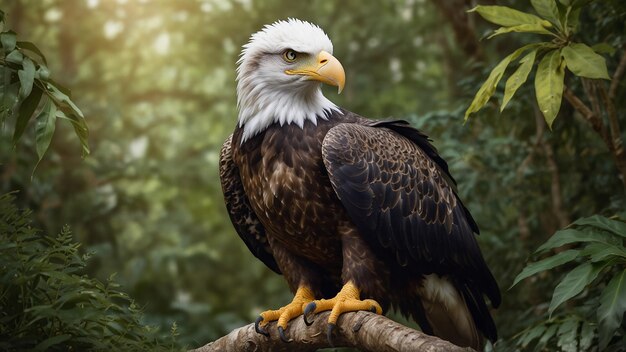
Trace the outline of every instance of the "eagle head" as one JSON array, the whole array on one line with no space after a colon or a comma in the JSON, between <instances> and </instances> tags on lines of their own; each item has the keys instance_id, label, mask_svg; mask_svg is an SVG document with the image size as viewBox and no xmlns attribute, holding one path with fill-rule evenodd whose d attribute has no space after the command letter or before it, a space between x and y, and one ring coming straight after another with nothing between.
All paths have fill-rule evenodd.
<instances>
[{"instance_id":1,"label":"eagle head","mask_svg":"<svg viewBox=\"0 0 626 352\"><path fill-rule=\"evenodd\" d=\"M302 128L307 119L316 124L318 118L327 119L333 110L339 111L336 105L326 98L321 92L321 83L337 86L340 93L345 83L345 74L341 63L332 55L333 49L332 43L322 29L313 24L296 19L280 20L265 27L252 35L248 43L243 46L237 69L237 92L239 113L238 120L239 126L244 128L242 142L264 130L274 122L281 125L294 123Z\"/></svg>"}]
</instances>

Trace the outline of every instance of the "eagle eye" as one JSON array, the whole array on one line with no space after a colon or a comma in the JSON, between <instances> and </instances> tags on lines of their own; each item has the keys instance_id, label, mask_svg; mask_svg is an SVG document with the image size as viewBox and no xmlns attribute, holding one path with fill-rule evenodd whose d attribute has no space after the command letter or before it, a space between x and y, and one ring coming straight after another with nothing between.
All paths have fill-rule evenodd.
<instances>
[{"instance_id":1,"label":"eagle eye","mask_svg":"<svg viewBox=\"0 0 626 352\"><path fill-rule=\"evenodd\" d=\"M287 49L283 54L284 61L291 62L295 61L297 57L297 53L293 50L291 49Z\"/></svg>"}]
</instances>

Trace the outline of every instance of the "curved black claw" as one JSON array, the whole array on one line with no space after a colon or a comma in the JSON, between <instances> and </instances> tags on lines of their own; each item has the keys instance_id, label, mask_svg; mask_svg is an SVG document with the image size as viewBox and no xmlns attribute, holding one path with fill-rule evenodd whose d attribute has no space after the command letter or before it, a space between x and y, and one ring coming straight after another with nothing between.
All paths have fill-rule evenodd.
<instances>
[{"instance_id":1,"label":"curved black claw","mask_svg":"<svg viewBox=\"0 0 626 352\"><path fill-rule=\"evenodd\" d=\"M265 336L268 337L270 336L268 332L262 327L261 328L260 324L263 320L263 318L264 317L260 316L255 320L255 330L256 332Z\"/></svg>"},{"instance_id":2,"label":"curved black claw","mask_svg":"<svg viewBox=\"0 0 626 352\"><path fill-rule=\"evenodd\" d=\"M289 343L293 341L294 340L286 337L286 336L283 328L279 326L278 329L279 335L282 341L286 343Z\"/></svg>"},{"instance_id":3,"label":"curved black claw","mask_svg":"<svg viewBox=\"0 0 626 352\"><path fill-rule=\"evenodd\" d=\"M329 343L330 346L334 348L335 347L333 343L333 332L335 329L337 324L329 323L327 329L327 339Z\"/></svg>"},{"instance_id":4,"label":"curved black claw","mask_svg":"<svg viewBox=\"0 0 626 352\"><path fill-rule=\"evenodd\" d=\"M303 318L306 325L309 326L313 324L314 320L309 320L308 317L311 313L315 311L316 307L316 303L314 302L310 302L305 308L304 312L303 313Z\"/></svg>"},{"instance_id":5,"label":"curved black claw","mask_svg":"<svg viewBox=\"0 0 626 352\"><path fill-rule=\"evenodd\" d=\"M375 313L377 313L377 310L375 306L373 306L370 308L370 312Z\"/></svg>"}]
</instances>

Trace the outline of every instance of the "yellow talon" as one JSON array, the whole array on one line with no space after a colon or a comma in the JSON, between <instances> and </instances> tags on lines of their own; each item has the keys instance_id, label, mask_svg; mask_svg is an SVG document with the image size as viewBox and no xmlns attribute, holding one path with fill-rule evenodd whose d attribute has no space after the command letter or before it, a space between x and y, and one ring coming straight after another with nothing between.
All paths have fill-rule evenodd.
<instances>
[{"instance_id":1,"label":"yellow talon","mask_svg":"<svg viewBox=\"0 0 626 352\"><path fill-rule=\"evenodd\" d=\"M331 310L328 322L330 324L335 324L341 314L348 312L364 310L369 311L374 311L378 314L382 314L382 309L378 302L372 299L360 300L360 291L350 280L333 299L326 299L316 300L310 303L305 309L305 321L307 313L316 313L324 311Z\"/></svg>"},{"instance_id":2,"label":"yellow talon","mask_svg":"<svg viewBox=\"0 0 626 352\"><path fill-rule=\"evenodd\" d=\"M291 303L276 310L268 310L260 313L261 320L257 322L258 326L262 327L269 323L269 322L278 320L277 326L284 330L287 326L288 322L294 318L302 314L305 306L309 303L314 300L314 295L310 288L301 285L297 290L295 295Z\"/></svg>"}]
</instances>

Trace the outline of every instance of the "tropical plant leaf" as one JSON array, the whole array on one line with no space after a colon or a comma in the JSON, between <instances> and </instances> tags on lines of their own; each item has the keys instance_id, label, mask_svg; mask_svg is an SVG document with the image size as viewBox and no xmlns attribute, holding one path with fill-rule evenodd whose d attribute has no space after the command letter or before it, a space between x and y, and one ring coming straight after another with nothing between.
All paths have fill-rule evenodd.
<instances>
[{"instance_id":1,"label":"tropical plant leaf","mask_svg":"<svg viewBox=\"0 0 626 352\"><path fill-rule=\"evenodd\" d=\"M545 324L539 324L528 331L521 336L518 341L518 345L522 346L523 347L527 347L529 343L540 336L545 332L546 328Z\"/></svg>"},{"instance_id":2,"label":"tropical plant leaf","mask_svg":"<svg viewBox=\"0 0 626 352\"><path fill-rule=\"evenodd\" d=\"M509 63L514 60L525 51L531 48L538 47L540 44L529 44L518 49L503 59L491 72L486 80L477 92L472 102L465 113L465 120L466 122L471 113L478 111L485 105L493 94Z\"/></svg>"},{"instance_id":3,"label":"tropical plant leaf","mask_svg":"<svg viewBox=\"0 0 626 352\"><path fill-rule=\"evenodd\" d=\"M539 253L548 249L560 247L566 244L577 242L597 242L608 243L607 235L596 231L584 231L579 229L568 228L558 231L553 235L542 245L534 253Z\"/></svg>"},{"instance_id":4,"label":"tropical plant leaf","mask_svg":"<svg viewBox=\"0 0 626 352\"><path fill-rule=\"evenodd\" d=\"M593 243L586 246L585 249L581 251L581 256L589 256L591 262L595 263L596 262L606 261L612 258L626 258L626 249L612 244L602 243Z\"/></svg>"},{"instance_id":5,"label":"tropical plant leaf","mask_svg":"<svg viewBox=\"0 0 626 352\"><path fill-rule=\"evenodd\" d=\"M20 85L19 94L20 99L25 99L31 93L34 82L36 69L34 63L29 58L25 57L22 62L23 68L18 71L18 76L20 81Z\"/></svg>"},{"instance_id":6,"label":"tropical plant leaf","mask_svg":"<svg viewBox=\"0 0 626 352\"><path fill-rule=\"evenodd\" d=\"M3 124L6 118L12 112L12 108L18 100L19 85L19 81L12 82L12 76L13 72L9 69L4 67L0 67L0 124Z\"/></svg>"},{"instance_id":7,"label":"tropical plant leaf","mask_svg":"<svg viewBox=\"0 0 626 352\"><path fill-rule=\"evenodd\" d=\"M510 27L501 27L493 32L493 33L486 38L490 39L499 35L514 32L533 33L547 35L554 35L554 33L546 29L543 25L539 24L521 24L523 25L518 25Z\"/></svg>"},{"instance_id":8,"label":"tropical plant leaf","mask_svg":"<svg viewBox=\"0 0 626 352\"><path fill-rule=\"evenodd\" d=\"M485 6L479 5L468 11L469 12L478 12L481 17L488 21L498 25L508 27L526 24L543 24L549 27L552 25L548 22L535 15L523 12L504 6Z\"/></svg>"},{"instance_id":9,"label":"tropical plant leaf","mask_svg":"<svg viewBox=\"0 0 626 352\"><path fill-rule=\"evenodd\" d=\"M599 334L600 346L600 350L605 349L618 326L621 324L626 308L626 270L622 270L620 273L613 277L603 291L600 300L600 305L598 309Z\"/></svg>"},{"instance_id":10,"label":"tropical plant leaf","mask_svg":"<svg viewBox=\"0 0 626 352\"><path fill-rule=\"evenodd\" d=\"M584 44L580 43L572 43L562 49L562 53L568 69L577 76L595 79L610 79L608 75L605 59L591 48Z\"/></svg>"},{"instance_id":11,"label":"tropical plant leaf","mask_svg":"<svg viewBox=\"0 0 626 352\"><path fill-rule=\"evenodd\" d=\"M593 323L593 325L588 322L583 322L581 329L579 341L579 351L589 351L594 339L595 335L595 328Z\"/></svg>"},{"instance_id":12,"label":"tropical plant leaf","mask_svg":"<svg viewBox=\"0 0 626 352\"><path fill-rule=\"evenodd\" d=\"M561 265L571 261L578 257L580 250L566 250L555 255L541 260L527 265L522 271L514 280L513 284L510 286L512 287L522 280L539 272L545 271Z\"/></svg>"},{"instance_id":13,"label":"tropical plant leaf","mask_svg":"<svg viewBox=\"0 0 626 352\"><path fill-rule=\"evenodd\" d=\"M49 350L50 347L61 343L70 339L72 335L66 334L62 334L64 335L59 335L51 337L43 341L36 346L35 346L34 350L37 351L45 351Z\"/></svg>"},{"instance_id":14,"label":"tropical plant leaf","mask_svg":"<svg viewBox=\"0 0 626 352\"><path fill-rule=\"evenodd\" d=\"M522 84L526 81L528 76L532 69L536 56L538 49L533 49L520 60L520 65L516 71L508 78L505 84L505 90L503 100L501 106L501 112L506 107L508 103Z\"/></svg>"},{"instance_id":15,"label":"tropical plant leaf","mask_svg":"<svg viewBox=\"0 0 626 352\"><path fill-rule=\"evenodd\" d=\"M73 114L67 114L60 110L57 110L57 117L59 117L69 121L72 125L74 129L76 136L78 137L81 144L82 153L82 157L86 157L90 152L88 141L89 131L84 118L77 116Z\"/></svg>"},{"instance_id":16,"label":"tropical plant leaf","mask_svg":"<svg viewBox=\"0 0 626 352\"><path fill-rule=\"evenodd\" d=\"M545 55L539 63L535 80L535 89L538 105L549 127L551 128L560 108L564 86L563 82L564 78L564 70L562 65L561 54L561 50L553 50Z\"/></svg>"},{"instance_id":17,"label":"tropical plant leaf","mask_svg":"<svg viewBox=\"0 0 626 352\"><path fill-rule=\"evenodd\" d=\"M556 287L554 291L548 311L550 315L554 312L554 310L564 302L577 295L590 283L596 279L599 273L603 268L605 266L599 265L594 265L587 262L580 265L568 273Z\"/></svg>"},{"instance_id":18,"label":"tropical plant leaf","mask_svg":"<svg viewBox=\"0 0 626 352\"><path fill-rule=\"evenodd\" d=\"M21 64L24 58L23 54L18 50L13 50L5 57L5 61L16 64Z\"/></svg>"},{"instance_id":19,"label":"tropical plant leaf","mask_svg":"<svg viewBox=\"0 0 626 352\"><path fill-rule=\"evenodd\" d=\"M50 144L53 135L55 130L56 122L56 105L48 98L42 110L36 118L36 148L39 160L41 161Z\"/></svg>"},{"instance_id":20,"label":"tropical plant leaf","mask_svg":"<svg viewBox=\"0 0 626 352\"><path fill-rule=\"evenodd\" d=\"M5 54L9 53L15 49L16 43L16 33L13 31L9 31L1 33L0 34L0 42L5 53Z\"/></svg>"},{"instance_id":21,"label":"tropical plant leaf","mask_svg":"<svg viewBox=\"0 0 626 352\"><path fill-rule=\"evenodd\" d=\"M600 215L592 215L594 216L579 219L574 222L573 225L586 226L592 226L600 229L605 230L622 237L626 237L626 223L618 220L613 220Z\"/></svg>"},{"instance_id":22,"label":"tropical plant leaf","mask_svg":"<svg viewBox=\"0 0 626 352\"><path fill-rule=\"evenodd\" d=\"M17 46L22 49L28 50L35 53L36 54L42 59L43 63L47 66L48 64L45 56L41 51L34 43L26 41L17 41Z\"/></svg>"},{"instance_id":23,"label":"tropical plant leaf","mask_svg":"<svg viewBox=\"0 0 626 352\"><path fill-rule=\"evenodd\" d=\"M21 137L30 119L38 106L42 96L42 91L38 86L34 86L31 93L24 101L19 104L17 121L16 122L13 137L13 143L16 144Z\"/></svg>"},{"instance_id":24,"label":"tropical plant leaf","mask_svg":"<svg viewBox=\"0 0 626 352\"><path fill-rule=\"evenodd\" d=\"M542 17L546 19L556 26L557 28L562 29L562 25L559 20L560 16L559 15L559 11L555 0L531 0L531 3L536 12Z\"/></svg>"},{"instance_id":25,"label":"tropical plant leaf","mask_svg":"<svg viewBox=\"0 0 626 352\"><path fill-rule=\"evenodd\" d=\"M616 52L616 48L605 42L603 42L594 45L590 48L594 50L594 52L595 52L599 54L607 54L611 56Z\"/></svg>"},{"instance_id":26,"label":"tropical plant leaf","mask_svg":"<svg viewBox=\"0 0 626 352\"><path fill-rule=\"evenodd\" d=\"M58 87L52 84L47 84L47 92L50 97L54 100L59 108L65 111L69 114L74 114L79 117L84 118L82 111L75 105L67 94L62 92Z\"/></svg>"},{"instance_id":27,"label":"tropical plant leaf","mask_svg":"<svg viewBox=\"0 0 626 352\"><path fill-rule=\"evenodd\" d=\"M558 325L554 324L548 326L545 332L541 337L537 343L535 350L541 350L547 343L556 333L558 329Z\"/></svg>"},{"instance_id":28,"label":"tropical plant leaf","mask_svg":"<svg viewBox=\"0 0 626 352\"><path fill-rule=\"evenodd\" d=\"M561 351L566 352L578 352L577 339L577 334L580 323L580 321L572 319L569 319L560 324L557 334L558 339L557 344Z\"/></svg>"}]
</instances>

